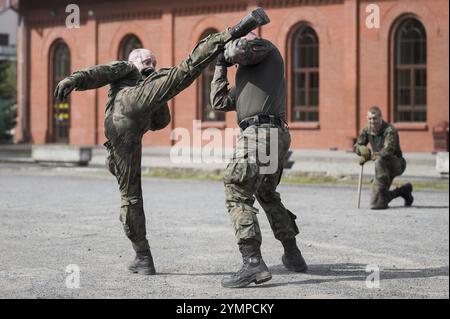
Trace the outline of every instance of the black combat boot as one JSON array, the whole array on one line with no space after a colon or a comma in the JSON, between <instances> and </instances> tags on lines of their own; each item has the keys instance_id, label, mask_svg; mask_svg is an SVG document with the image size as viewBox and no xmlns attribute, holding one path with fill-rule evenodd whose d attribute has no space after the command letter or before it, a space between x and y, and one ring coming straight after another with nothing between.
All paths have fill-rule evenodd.
<instances>
[{"instance_id":1,"label":"black combat boot","mask_svg":"<svg viewBox=\"0 0 450 319\"><path fill-rule=\"evenodd\" d=\"M392 198L391 192L390 192L385 188L380 188L376 197L375 201L371 203L370 209L377 210L387 209L389 207L388 204Z\"/></svg>"},{"instance_id":2,"label":"black combat boot","mask_svg":"<svg viewBox=\"0 0 450 319\"><path fill-rule=\"evenodd\" d=\"M245 243L239 243L239 249L243 258L243 265L241 269L234 274L224 277L221 283L224 288L241 288L246 286L253 282L257 284L263 283L269 281L272 277L271 273L262 258L259 245L261 244L254 240L246 240Z\"/></svg>"},{"instance_id":3,"label":"black combat boot","mask_svg":"<svg viewBox=\"0 0 450 319\"><path fill-rule=\"evenodd\" d=\"M296 243L295 237L282 242L284 249L284 253L282 257L282 263L288 270L296 272L307 272L308 267Z\"/></svg>"},{"instance_id":4,"label":"black combat boot","mask_svg":"<svg viewBox=\"0 0 450 319\"><path fill-rule=\"evenodd\" d=\"M242 19L239 23L229 29L232 38L236 39L246 35L251 31L255 29L256 27L264 25L270 22L270 20L266 14L263 8L258 7L249 14Z\"/></svg>"},{"instance_id":5,"label":"black combat boot","mask_svg":"<svg viewBox=\"0 0 450 319\"><path fill-rule=\"evenodd\" d=\"M398 188L397 188L393 191L396 196L394 197L398 197L401 196L404 200L404 206L408 207L412 206L414 199L412 195L412 192L413 188L411 183L408 183L404 185Z\"/></svg>"},{"instance_id":6,"label":"black combat boot","mask_svg":"<svg viewBox=\"0 0 450 319\"><path fill-rule=\"evenodd\" d=\"M133 273L137 273L143 275L155 275L155 269L152 256L150 250L147 251L142 253L136 253L136 256L132 263L128 266L129 271Z\"/></svg>"}]
</instances>

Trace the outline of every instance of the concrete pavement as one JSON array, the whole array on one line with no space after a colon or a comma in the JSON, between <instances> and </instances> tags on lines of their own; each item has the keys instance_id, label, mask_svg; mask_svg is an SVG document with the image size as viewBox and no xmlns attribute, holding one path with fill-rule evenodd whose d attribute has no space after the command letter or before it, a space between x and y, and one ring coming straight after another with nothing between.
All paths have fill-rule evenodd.
<instances>
[{"instance_id":1,"label":"concrete pavement","mask_svg":"<svg viewBox=\"0 0 450 319\"><path fill-rule=\"evenodd\" d=\"M354 208L355 187L281 185L279 190L286 206L297 215L300 229L299 243L310 269L305 275L288 272L281 263L282 247L274 238L263 212L258 214L263 236L262 252L274 278L265 284L244 289L225 289L220 286L220 280L223 275L239 269L241 262L232 229L224 205L223 186L221 182L153 179L143 179L143 185L148 234L158 275L146 277L127 273L126 265L133 257L131 246L124 234L119 221L119 195L115 179L103 168L49 167L8 163L0 165L0 257L0 298L179 298L183 299L210 298L240 299L293 298L449 298L449 193L439 191L415 191L415 202L413 208L403 208L401 198L392 202L390 210L374 212L368 209L369 189L364 187L360 210Z\"/></svg>"}]
</instances>

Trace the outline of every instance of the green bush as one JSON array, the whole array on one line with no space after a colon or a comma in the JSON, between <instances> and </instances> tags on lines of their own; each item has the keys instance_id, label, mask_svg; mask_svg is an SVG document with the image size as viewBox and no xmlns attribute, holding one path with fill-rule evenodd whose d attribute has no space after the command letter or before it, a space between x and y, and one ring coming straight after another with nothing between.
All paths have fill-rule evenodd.
<instances>
[{"instance_id":1,"label":"green bush","mask_svg":"<svg viewBox=\"0 0 450 319\"><path fill-rule=\"evenodd\" d=\"M4 100L0 100L0 142L11 141L12 137L11 130L16 126L17 122L16 117L17 119L17 105L12 101Z\"/></svg>"},{"instance_id":2,"label":"green bush","mask_svg":"<svg viewBox=\"0 0 450 319\"><path fill-rule=\"evenodd\" d=\"M16 82L16 65L15 61L0 61L0 142L9 141L11 140L11 130L16 126L17 122L16 117L17 119L16 91L17 87Z\"/></svg>"}]
</instances>

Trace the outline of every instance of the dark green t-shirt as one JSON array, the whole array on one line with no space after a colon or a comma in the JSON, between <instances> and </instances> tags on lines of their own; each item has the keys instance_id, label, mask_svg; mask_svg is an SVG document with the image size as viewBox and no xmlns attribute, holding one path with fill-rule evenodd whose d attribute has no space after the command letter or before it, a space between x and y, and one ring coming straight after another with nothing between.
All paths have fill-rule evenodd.
<instances>
[{"instance_id":1,"label":"dark green t-shirt","mask_svg":"<svg viewBox=\"0 0 450 319\"><path fill-rule=\"evenodd\" d=\"M239 122L246 118L261 114L274 115L284 119L285 117L286 89L284 75L284 62L278 49L267 40L257 39L257 41L264 41L264 45L253 44L251 40L249 50L268 50L267 55L260 63L247 66L239 65L236 76L236 105L237 117Z\"/></svg>"},{"instance_id":2,"label":"dark green t-shirt","mask_svg":"<svg viewBox=\"0 0 450 319\"><path fill-rule=\"evenodd\" d=\"M211 103L213 108L218 111L236 111L238 123L247 118L260 114L275 115L285 120L286 96L286 88L284 74L284 61L279 51L270 41L263 39L255 39L248 42L248 46L245 54L248 61L247 65L239 65L236 75L236 86L228 89L227 71L226 67L217 66L211 86Z\"/></svg>"}]
</instances>

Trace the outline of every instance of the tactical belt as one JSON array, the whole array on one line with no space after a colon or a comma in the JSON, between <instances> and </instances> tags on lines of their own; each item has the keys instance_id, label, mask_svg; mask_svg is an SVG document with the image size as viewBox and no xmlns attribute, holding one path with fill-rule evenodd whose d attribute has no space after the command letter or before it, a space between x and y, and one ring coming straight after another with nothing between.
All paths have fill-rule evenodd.
<instances>
[{"instance_id":1,"label":"tactical belt","mask_svg":"<svg viewBox=\"0 0 450 319\"><path fill-rule=\"evenodd\" d=\"M245 119L239 123L240 129L244 130L250 126L258 124L273 124L280 127L284 127L285 126L285 122L281 119L277 117L272 115L261 114L259 115Z\"/></svg>"}]
</instances>

